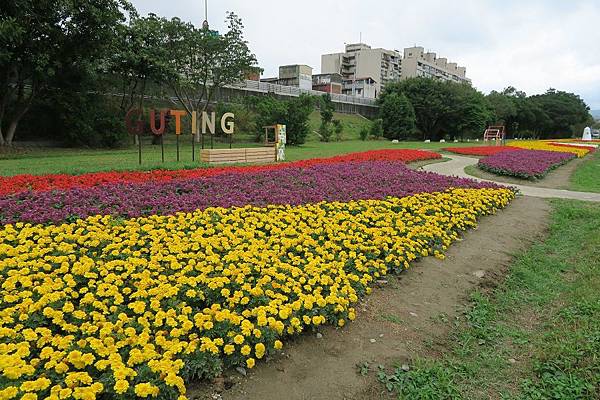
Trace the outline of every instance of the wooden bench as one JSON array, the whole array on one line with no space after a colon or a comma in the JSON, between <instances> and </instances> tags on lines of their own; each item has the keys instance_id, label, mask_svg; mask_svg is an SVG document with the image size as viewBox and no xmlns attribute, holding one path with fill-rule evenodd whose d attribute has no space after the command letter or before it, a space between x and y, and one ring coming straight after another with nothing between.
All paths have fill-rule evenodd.
<instances>
[{"instance_id":1,"label":"wooden bench","mask_svg":"<svg viewBox=\"0 0 600 400\"><path fill-rule=\"evenodd\" d=\"M267 163L276 161L276 149L273 147L259 147L255 148L220 149L204 149L200 151L200 157L201 161L211 164L251 163Z\"/></svg>"}]
</instances>

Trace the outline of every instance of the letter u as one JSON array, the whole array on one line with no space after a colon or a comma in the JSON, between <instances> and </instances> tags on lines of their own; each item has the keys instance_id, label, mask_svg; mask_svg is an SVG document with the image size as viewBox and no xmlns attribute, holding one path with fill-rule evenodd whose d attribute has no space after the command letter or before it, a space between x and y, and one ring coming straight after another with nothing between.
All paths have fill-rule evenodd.
<instances>
[{"instance_id":1,"label":"letter u","mask_svg":"<svg viewBox=\"0 0 600 400\"><path fill-rule=\"evenodd\" d=\"M166 110L161 110L160 113L160 125L158 129L156 129L156 120L155 111L153 108L150 113L150 124L151 130L154 135L159 136L163 135L165 128Z\"/></svg>"}]
</instances>

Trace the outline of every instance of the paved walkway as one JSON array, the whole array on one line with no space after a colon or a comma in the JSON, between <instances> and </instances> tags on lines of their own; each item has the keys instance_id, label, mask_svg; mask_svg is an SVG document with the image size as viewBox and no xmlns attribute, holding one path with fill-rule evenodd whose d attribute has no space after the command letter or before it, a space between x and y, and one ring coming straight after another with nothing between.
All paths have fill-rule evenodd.
<instances>
[{"instance_id":1,"label":"paved walkway","mask_svg":"<svg viewBox=\"0 0 600 400\"><path fill-rule=\"evenodd\" d=\"M600 202L600 193L592 193L572 191L546 188L534 187L523 185L517 185L499 182L495 182L503 185L515 187L524 195L543 198L558 198ZM466 157L450 154L444 154L444 157L450 158L450 161L425 165L422 170L435 172L443 175L465 177L483 181L494 182L487 180L478 178L467 174L464 170L466 166L476 165L478 161L476 158Z\"/></svg>"}]
</instances>

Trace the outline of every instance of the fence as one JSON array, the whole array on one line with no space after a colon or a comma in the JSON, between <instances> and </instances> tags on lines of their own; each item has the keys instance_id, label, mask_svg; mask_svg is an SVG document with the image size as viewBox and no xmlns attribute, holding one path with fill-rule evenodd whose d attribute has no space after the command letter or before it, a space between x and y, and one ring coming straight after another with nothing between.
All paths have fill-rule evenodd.
<instances>
[{"instance_id":1,"label":"fence","mask_svg":"<svg viewBox=\"0 0 600 400\"><path fill-rule=\"evenodd\" d=\"M231 88L237 88L243 90L265 93L271 93L281 95L293 96L297 97L301 94L307 94L315 96L322 96L324 92L314 90L302 89L298 87L281 85L249 80L246 80L238 84L227 86ZM369 106L377 107L376 101L375 99L365 98L340 94L330 94L333 102L337 102Z\"/></svg>"}]
</instances>

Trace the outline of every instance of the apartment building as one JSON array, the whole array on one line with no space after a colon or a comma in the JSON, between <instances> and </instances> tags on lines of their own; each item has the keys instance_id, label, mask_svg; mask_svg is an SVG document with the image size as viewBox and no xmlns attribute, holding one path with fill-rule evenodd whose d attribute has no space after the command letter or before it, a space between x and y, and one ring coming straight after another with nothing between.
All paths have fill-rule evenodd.
<instances>
[{"instance_id":1,"label":"apartment building","mask_svg":"<svg viewBox=\"0 0 600 400\"><path fill-rule=\"evenodd\" d=\"M402 70L401 79L406 79L414 77L423 77L440 79L460 83L472 83L466 76L466 67L458 66L455 62L450 62L445 58L438 58L435 52L425 52L423 47L416 47L404 48L404 56L402 60Z\"/></svg>"},{"instance_id":2,"label":"apartment building","mask_svg":"<svg viewBox=\"0 0 600 400\"><path fill-rule=\"evenodd\" d=\"M321 55L321 73L338 73L342 75L344 82L343 93L347 93L348 81L369 78L375 82L374 97L378 97L382 90L388 82L415 77L423 77L447 80L447 81L472 83L466 76L466 68L449 61L445 58L438 58L436 53L426 52L423 47L416 47L405 48L403 55L395 50L388 50L380 48L372 48L368 45L363 43L345 45L345 53L336 53ZM368 80L360 83L370 84ZM372 92L368 91L370 97Z\"/></svg>"},{"instance_id":3,"label":"apartment building","mask_svg":"<svg viewBox=\"0 0 600 400\"><path fill-rule=\"evenodd\" d=\"M294 64L296 65L287 65L279 67L279 76L274 78L265 78L261 79L261 82L265 82L287 86L294 86L303 89L312 90L312 67L305 65Z\"/></svg>"},{"instance_id":4,"label":"apartment building","mask_svg":"<svg viewBox=\"0 0 600 400\"><path fill-rule=\"evenodd\" d=\"M316 74L312 76L312 89L318 91L324 92L332 94L342 94L343 78L341 74L335 73L329 74Z\"/></svg>"},{"instance_id":5,"label":"apartment building","mask_svg":"<svg viewBox=\"0 0 600 400\"><path fill-rule=\"evenodd\" d=\"M368 45L363 43L358 43L354 44L346 44L344 53L335 53L322 55L321 60L321 73L337 73L341 74L345 81L352 80L369 78L375 82L375 88L374 97L377 97L387 82L400 79L401 75L401 54L394 50L388 50L380 48L372 48Z\"/></svg>"},{"instance_id":6,"label":"apartment building","mask_svg":"<svg viewBox=\"0 0 600 400\"><path fill-rule=\"evenodd\" d=\"M378 87L377 83L373 78L369 77L358 77L360 78L345 79L343 80L342 93L343 94L350 96L375 99L378 93Z\"/></svg>"}]
</instances>

